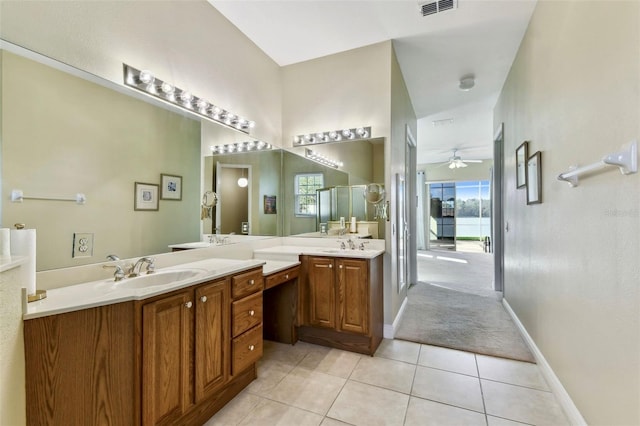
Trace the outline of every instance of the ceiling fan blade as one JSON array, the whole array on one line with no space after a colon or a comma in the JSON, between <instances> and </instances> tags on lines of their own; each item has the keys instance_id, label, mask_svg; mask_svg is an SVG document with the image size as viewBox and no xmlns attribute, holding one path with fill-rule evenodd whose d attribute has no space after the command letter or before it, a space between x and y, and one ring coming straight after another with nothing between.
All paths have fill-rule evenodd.
<instances>
[{"instance_id":1,"label":"ceiling fan blade","mask_svg":"<svg viewBox=\"0 0 640 426\"><path fill-rule=\"evenodd\" d=\"M467 163L466 165L464 161L460 161L457 165L457 167L467 167Z\"/></svg>"},{"instance_id":2,"label":"ceiling fan blade","mask_svg":"<svg viewBox=\"0 0 640 426\"><path fill-rule=\"evenodd\" d=\"M456 164L457 163L451 162L450 163L448 167L451 169L453 169L457 167Z\"/></svg>"},{"instance_id":3,"label":"ceiling fan blade","mask_svg":"<svg viewBox=\"0 0 640 426\"><path fill-rule=\"evenodd\" d=\"M462 160L463 162L468 163L481 163L484 161L482 160L468 160L464 159L466 160Z\"/></svg>"}]
</instances>

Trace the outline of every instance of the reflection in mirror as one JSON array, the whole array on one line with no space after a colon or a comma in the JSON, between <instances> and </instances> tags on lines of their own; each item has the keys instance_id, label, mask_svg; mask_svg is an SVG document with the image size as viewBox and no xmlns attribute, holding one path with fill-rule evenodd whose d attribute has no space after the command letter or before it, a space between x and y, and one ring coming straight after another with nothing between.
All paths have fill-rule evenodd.
<instances>
[{"instance_id":1,"label":"reflection in mirror","mask_svg":"<svg viewBox=\"0 0 640 426\"><path fill-rule=\"evenodd\" d=\"M181 114L122 93L129 91L116 84L63 65L53 67L25 57L24 50L10 48L5 43L0 51L2 123L2 193L5 200L2 204L2 226L7 227L19 222L37 230L37 271L106 261L108 253L126 258L169 252L168 244L200 241L201 202L203 193L201 186L201 122ZM159 185L162 173L182 177L182 200L158 200L158 211L134 211L134 182ZM52 201L28 200L16 204L7 200L12 189L21 189L28 196L66 197L83 192L88 199L84 205ZM72 253L74 233L93 234L93 249L83 253ZM241 133L210 123L232 138ZM37 54L28 51L29 58L38 58ZM47 58L47 64L55 62Z\"/></svg>"},{"instance_id":2,"label":"reflection in mirror","mask_svg":"<svg viewBox=\"0 0 640 426\"><path fill-rule=\"evenodd\" d=\"M204 233L216 233L216 227L222 235L230 233L267 236L281 235L281 224L279 220L279 213L282 209L280 191L282 151L278 150L267 150L263 151L213 155L205 157L205 186L219 195L219 203L214 207L212 216L203 225ZM238 179L243 177L243 170L248 181L247 187L241 188L238 184ZM248 222L248 230L242 230L242 222Z\"/></svg>"},{"instance_id":3,"label":"reflection in mirror","mask_svg":"<svg viewBox=\"0 0 640 426\"><path fill-rule=\"evenodd\" d=\"M340 218L344 217L347 222L354 216L362 229L370 228L373 238L384 238L385 227L382 218L378 219L375 210L370 203L365 202L364 191L370 183L384 182L384 139L371 139L371 140L351 141L313 145L313 151L343 164L338 169L321 165L304 157L306 147L296 147L284 152L283 171L283 188L286 210L284 214L284 235L320 236L320 223L327 223L330 231L340 226ZM295 177L298 173L321 172L324 177L324 185L317 194L316 214L309 217L304 217L295 214Z\"/></svg>"}]
</instances>

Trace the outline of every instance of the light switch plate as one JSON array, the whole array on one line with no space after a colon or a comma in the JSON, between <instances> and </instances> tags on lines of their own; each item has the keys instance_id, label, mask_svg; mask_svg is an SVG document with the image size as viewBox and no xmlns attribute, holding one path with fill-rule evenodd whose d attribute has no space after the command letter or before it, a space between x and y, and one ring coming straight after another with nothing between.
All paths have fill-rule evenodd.
<instances>
[{"instance_id":1,"label":"light switch plate","mask_svg":"<svg viewBox=\"0 0 640 426\"><path fill-rule=\"evenodd\" d=\"M94 233L73 233L73 245L72 258L93 257L93 249Z\"/></svg>"}]
</instances>

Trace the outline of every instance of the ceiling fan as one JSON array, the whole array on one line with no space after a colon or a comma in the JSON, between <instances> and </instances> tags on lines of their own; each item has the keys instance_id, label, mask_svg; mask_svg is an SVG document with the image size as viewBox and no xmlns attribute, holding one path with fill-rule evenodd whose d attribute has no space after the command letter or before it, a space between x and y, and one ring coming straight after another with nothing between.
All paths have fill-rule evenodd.
<instances>
[{"instance_id":1,"label":"ceiling fan","mask_svg":"<svg viewBox=\"0 0 640 426\"><path fill-rule=\"evenodd\" d=\"M456 155L457 151L458 150L454 148L452 157L449 158L449 168L452 169L467 167L467 163L480 163L483 161L481 160L463 160L460 156Z\"/></svg>"}]
</instances>

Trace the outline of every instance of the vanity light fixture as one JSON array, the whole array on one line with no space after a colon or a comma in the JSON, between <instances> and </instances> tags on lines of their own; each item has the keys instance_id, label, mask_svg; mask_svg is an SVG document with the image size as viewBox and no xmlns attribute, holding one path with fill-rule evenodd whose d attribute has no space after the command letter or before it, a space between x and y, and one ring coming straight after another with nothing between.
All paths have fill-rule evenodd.
<instances>
[{"instance_id":1,"label":"vanity light fixture","mask_svg":"<svg viewBox=\"0 0 640 426\"><path fill-rule=\"evenodd\" d=\"M336 160L330 159L310 149L305 149L305 157L309 159L319 163L336 169L343 166L343 162Z\"/></svg>"},{"instance_id":2,"label":"vanity light fixture","mask_svg":"<svg viewBox=\"0 0 640 426\"><path fill-rule=\"evenodd\" d=\"M238 142L238 143L210 146L211 151L213 155L227 154L232 153L236 153L271 150L273 148L271 144L261 141L256 140L254 141Z\"/></svg>"},{"instance_id":3,"label":"vanity light fixture","mask_svg":"<svg viewBox=\"0 0 640 426\"><path fill-rule=\"evenodd\" d=\"M342 141L360 140L369 138L371 134L371 127L360 127L358 128L353 128L338 130L305 134L295 136L293 142L295 146L317 144Z\"/></svg>"},{"instance_id":4,"label":"vanity light fixture","mask_svg":"<svg viewBox=\"0 0 640 426\"><path fill-rule=\"evenodd\" d=\"M140 70L123 63L124 81L125 85L162 100L172 105L188 111L199 116L249 134L250 130L255 126L255 122L249 120L239 116L210 103L208 100L196 96L187 90L180 89L169 83L161 80L156 77L148 70Z\"/></svg>"}]
</instances>

